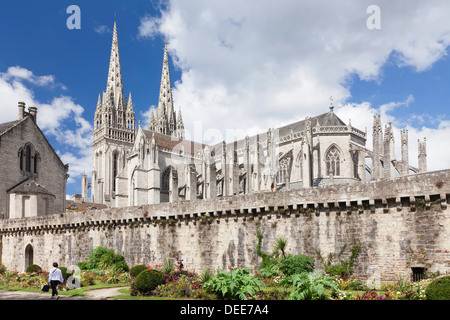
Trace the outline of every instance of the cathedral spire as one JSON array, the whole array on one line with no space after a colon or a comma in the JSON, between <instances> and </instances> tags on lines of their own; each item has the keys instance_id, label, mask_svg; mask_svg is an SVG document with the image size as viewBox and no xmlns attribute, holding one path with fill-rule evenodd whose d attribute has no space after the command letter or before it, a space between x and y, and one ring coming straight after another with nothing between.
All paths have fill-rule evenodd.
<instances>
[{"instance_id":1,"label":"cathedral spire","mask_svg":"<svg viewBox=\"0 0 450 320\"><path fill-rule=\"evenodd\" d=\"M167 44L165 44L164 51L163 65L162 72L161 81L160 92L157 110L156 114L156 118L159 123L158 132L170 135L175 131L176 127L176 118L173 106L172 93L170 77Z\"/></svg>"},{"instance_id":2,"label":"cathedral spire","mask_svg":"<svg viewBox=\"0 0 450 320\"><path fill-rule=\"evenodd\" d=\"M110 61L106 91L109 95L113 95L117 100L121 95L123 98L123 87L121 69L119 53L118 41L117 28L116 22L114 22L113 38L112 43Z\"/></svg>"}]
</instances>

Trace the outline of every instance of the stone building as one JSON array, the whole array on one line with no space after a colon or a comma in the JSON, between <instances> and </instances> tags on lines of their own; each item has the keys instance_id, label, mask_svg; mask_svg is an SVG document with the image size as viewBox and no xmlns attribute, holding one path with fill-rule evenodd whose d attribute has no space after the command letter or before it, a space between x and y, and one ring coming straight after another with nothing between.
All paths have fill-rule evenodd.
<instances>
[{"instance_id":1,"label":"stone building","mask_svg":"<svg viewBox=\"0 0 450 320\"><path fill-rule=\"evenodd\" d=\"M37 107L29 107L28 112L25 111L25 103L19 101L18 108L18 120L0 124L0 213L3 218L19 218L45 215L64 212L65 206L66 183L68 176L68 165L64 165L36 123Z\"/></svg>"},{"instance_id":2,"label":"stone building","mask_svg":"<svg viewBox=\"0 0 450 320\"><path fill-rule=\"evenodd\" d=\"M341 120L334 112L333 102L326 113L304 119L282 127L236 141L208 145L186 140L181 110L176 114L172 94L167 47L165 45L158 106L151 113L148 129L142 128L139 120L136 126L131 96L124 99L116 24L114 30L107 87L102 100L99 96L95 115L93 139L94 143L91 201L105 204L111 207L119 207L198 199L206 199L225 196L310 187L380 179L389 179L401 175L426 171L426 142L419 142L419 168L412 167L408 161L408 131L401 131L402 160L395 159L395 147L391 124L386 125L383 133L380 117L375 115L373 127L373 151L366 148L366 133ZM83 179L82 196L87 199L87 180Z\"/></svg>"}]
</instances>

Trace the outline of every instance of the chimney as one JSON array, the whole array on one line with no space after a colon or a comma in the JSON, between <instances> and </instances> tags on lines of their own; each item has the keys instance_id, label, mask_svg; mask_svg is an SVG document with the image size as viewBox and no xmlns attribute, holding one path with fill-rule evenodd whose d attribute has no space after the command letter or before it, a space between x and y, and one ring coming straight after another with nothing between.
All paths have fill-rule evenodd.
<instances>
[{"instance_id":1,"label":"chimney","mask_svg":"<svg viewBox=\"0 0 450 320\"><path fill-rule=\"evenodd\" d=\"M25 108L25 102L18 102L18 109L19 107L18 116L18 120L23 120L24 116Z\"/></svg>"},{"instance_id":2,"label":"chimney","mask_svg":"<svg viewBox=\"0 0 450 320\"><path fill-rule=\"evenodd\" d=\"M32 117L35 123L37 123L37 107L33 106L29 107L29 113Z\"/></svg>"}]
</instances>

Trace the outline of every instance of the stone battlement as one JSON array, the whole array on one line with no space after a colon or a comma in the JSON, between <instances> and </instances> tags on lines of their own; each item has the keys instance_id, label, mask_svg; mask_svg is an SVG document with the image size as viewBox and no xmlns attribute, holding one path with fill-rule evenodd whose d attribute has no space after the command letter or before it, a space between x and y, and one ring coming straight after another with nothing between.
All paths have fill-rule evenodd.
<instances>
[{"instance_id":1,"label":"stone battlement","mask_svg":"<svg viewBox=\"0 0 450 320\"><path fill-rule=\"evenodd\" d=\"M259 231L262 235L262 250L268 252L272 250L271 245L276 238L283 237L288 241L288 253L308 255L316 260L316 267L321 268L317 253L326 256L332 252L335 256L344 248L356 243L362 248L354 272L361 279L367 279L375 266L380 272L382 281L393 281L400 274L408 276L413 268L425 268L432 272L439 270L441 274L450 273L450 218L448 207L450 200L450 170L445 170L385 180L337 185L209 199L121 208L115 208L15 219L0 220L1 260L10 270L24 271L30 258L27 252L33 252L32 261L47 270L57 260L61 265L69 266L85 260L92 249L98 246L106 246L123 255L130 267L139 264L163 264L167 258L182 257L187 270L201 272L206 266L212 270L241 267L257 268L260 259L256 252ZM345 251L341 258L345 259L350 253Z\"/></svg>"},{"instance_id":2,"label":"stone battlement","mask_svg":"<svg viewBox=\"0 0 450 320\"><path fill-rule=\"evenodd\" d=\"M85 228L103 226L117 226L161 220L178 219L186 220L206 215L211 217L252 216L265 213L288 214L316 214L333 212L350 214L357 213L374 212L378 209L387 214L390 210L400 210L404 207L409 207L412 212L418 208L427 210L433 205L439 205L441 209L445 209L450 198L450 170L444 170L400 177L394 179L326 186L287 191L269 192L202 200L197 200L174 203L166 203L136 207L114 208L98 210L92 209L85 212L75 212L22 219L14 219L0 220L0 233L5 235L20 232L56 232L63 229Z\"/></svg>"}]
</instances>

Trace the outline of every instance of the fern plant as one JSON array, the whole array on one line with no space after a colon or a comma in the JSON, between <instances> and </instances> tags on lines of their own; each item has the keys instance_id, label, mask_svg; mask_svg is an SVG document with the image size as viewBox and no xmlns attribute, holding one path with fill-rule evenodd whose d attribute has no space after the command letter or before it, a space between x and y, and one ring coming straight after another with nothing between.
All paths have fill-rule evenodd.
<instances>
[{"instance_id":1,"label":"fern plant","mask_svg":"<svg viewBox=\"0 0 450 320\"><path fill-rule=\"evenodd\" d=\"M293 275L285 281L285 285L292 285L294 288L294 290L287 299L291 300L321 300L325 298L325 289L331 289L336 292L338 288L335 283L333 278L325 276L323 272L319 270L316 270L312 272L305 272L298 274Z\"/></svg>"},{"instance_id":2,"label":"fern plant","mask_svg":"<svg viewBox=\"0 0 450 320\"><path fill-rule=\"evenodd\" d=\"M214 292L225 299L236 299L247 300L249 295L251 296L264 285L264 282L257 277L251 276L250 272L247 268L237 269L239 268L234 268L227 272L220 269L217 275L203 285L209 292Z\"/></svg>"}]
</instances>

